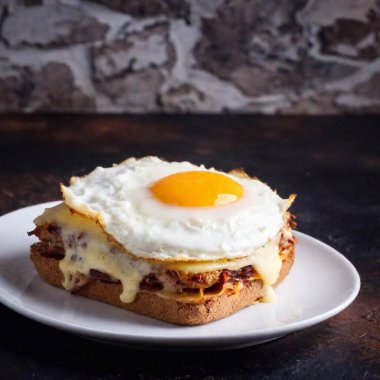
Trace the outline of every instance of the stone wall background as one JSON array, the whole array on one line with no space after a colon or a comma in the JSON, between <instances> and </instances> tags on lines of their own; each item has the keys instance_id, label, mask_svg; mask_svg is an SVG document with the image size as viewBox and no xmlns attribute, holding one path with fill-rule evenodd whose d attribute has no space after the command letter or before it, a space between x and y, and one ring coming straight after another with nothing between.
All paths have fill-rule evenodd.
<instances>
[{"instance_id":1,"label":"stone wall background","mask_svg":"<svg viewBox=\"0 0 380 380\"><path fill-rule=\"evenodd\" d=\"M20 1L0 0L0 112L32 112L36 111L83 112L209 112L238 111L268 113L330 114L352 112L380 112L380 0L127 0L104 0L90 1L68 0L28 0Z\"/></svg>"}]
</instances>

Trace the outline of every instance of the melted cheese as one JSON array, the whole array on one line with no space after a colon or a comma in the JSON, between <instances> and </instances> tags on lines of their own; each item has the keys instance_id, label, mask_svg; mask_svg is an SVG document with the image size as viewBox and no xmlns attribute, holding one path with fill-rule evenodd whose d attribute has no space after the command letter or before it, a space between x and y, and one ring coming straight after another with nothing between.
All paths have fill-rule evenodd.
<instances>
[{"instance_id":1,"label":"melted cheese","mask_svg":"<svg viewBox=\"0 0 380 380\"><path fill-rule=\"evenodd\" d=\"M36 218L34 222L37 226L42 225L48 223L55 223L59 226L73 230L86 232L90 234L96 238L102 239L104 237L102 231L93 219L86 218L77 213L73 212L63 203L62 203L50 208L45 209L44 213Z\"/></svg>"},{"instance_id":2,"label":"melted cheese","mask_svg":"<svg viewBox=\"0 0 380 380\"><path fill-rule=\"evenodd\" d=\"M60 261L59 266L64 276L63 287L68 290L73 290L84 283L92 268L107 274L118 280L122 283L123 290L120 296L122 302L128 303L133 301L139 289L139 285L145 275L152 271L152 266L150 262L145 260L135 259L120 250L107 240L107 236L103 233L101 229L93 220L85 218L76 213L72 213L63 203L47 210L39 217L35 221L36 225L41 225L45 223L55 223L61 227L61 234L65 250L65 257ZM77 244L73 244L73 237L78 236L79 232L84 235Z\"/></svg>"},{"instance_id":3,"label":"melted cheese","mask_svg":"<svg viewBox=\"0 0 380 380\"><path fill-rule=\"evenodd\" d=\"M232 270L237 270L245 266L252 265L264 283L271 285L276 282L282 265L282 261L279 255L279 249L280 235L278 235L273 239L272 239L266 244L258 249L254 250L254 252L246 257L233 260L197 262L173 262L167 264L168 269L192 273L199 273L208 272L225 269Z\"/></svg>"},{"instance_id":4,"label":"melted cheese","mask_svg":"<svg viewBox=\"0 0 380 380\"><path fill-rule=\"evenodd\" d=\"M67 229L63 231L62 236L65 249L65 258L58 263L64 276L63 286L69 290L73 290L76 286L81 285L82 275L89 276L91 268L112 276L121 281L123 290L120 296L122 302L128 303L133 301L139 289L139 285L142 280L151 270L149 263L137 262L133 262L129 256L118 252L111 253L103 243L97 239L90 237L82 239L84 244L73 246L70 242L77 232Z\"/></svg>"},{"instance_id":5,"label":"melted cheese","mask_svg":"<svg viewBox=\"0 0 380 380\"><path fill-rule=\"evenodd\" d=\"M177 270L182 272L195 273L209 272L224 269L235 270L251 264L266 286L270 286L277 280L282 264L279 252L280 233L261 248L255 250L249 255L243 258L229 260L207 261L189 261L185 262L150 260L137 258L130 254L114 243L94 220L73 212L63 203L47 210L35 220L35 225L42 225L46 223L54 223L61 227L61 234L65 250L65 257L60 262L60 268L64 276L63 286L68 290L73 290L87 281L90 270L94 269L107 274L118 280L122 283L123 289L120 299L126 303L132 302L139 290L139 285L144 276L152 272L171 270ZM173 298L181 302L194 302L199 301L199 297L207 298L215 295L177 295L167 287L155 294L165 298ZM270 297L270 289L263 298L268 301Z\"/></svg>"},{"instance_id":6,"label":"melted cheese","mask_svg":"<svg viewBox=\"0 0 380 380\"><path fill-rule=\"evenodd\" d=\"M277 300L277 296L272 286L265 284L263 286L263 291L264 295L263 296L260 300L260 302L265 303L269 303Z\"/></svg>"}]
</instances>

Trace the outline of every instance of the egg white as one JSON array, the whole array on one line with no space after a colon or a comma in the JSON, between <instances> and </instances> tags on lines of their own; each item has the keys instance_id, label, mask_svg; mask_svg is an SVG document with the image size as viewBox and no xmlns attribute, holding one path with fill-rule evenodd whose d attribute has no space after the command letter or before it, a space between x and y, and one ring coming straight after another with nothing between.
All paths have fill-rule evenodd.
<instances>
[{"instance_id":1,"label":"egg white","mask_svg":"<svg viewBox=\"0 0 380 380\"><path fill-rule=\"evenodd\" d=\"M232 175L186 162L167 162L155 157L146 157L141 159L132 158L110 168L99 167L83 178L72 178L70 187L62 186L65 203L71 208L92 218L96 218L106 232L122 245L130 253L138 257L162 260L208 260L231 259L247 256L254 250L262 246L278 234L284 223L284 214L289 204L263 183L256 179L236 177ZM212 207L181 207L164 204L155 198L148 188L159 179L175 173L194 170L217 172L228 176L243 186L244 194L240 199L229 204Z\"/></svg>"}]
</instances>

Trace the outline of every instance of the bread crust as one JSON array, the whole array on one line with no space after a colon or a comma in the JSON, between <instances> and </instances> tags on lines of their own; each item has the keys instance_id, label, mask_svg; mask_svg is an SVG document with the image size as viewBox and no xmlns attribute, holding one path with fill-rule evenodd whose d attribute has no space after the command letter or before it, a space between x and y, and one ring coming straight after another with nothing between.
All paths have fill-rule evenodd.
<instances>
[{"instance_id":1,"label":"bread crust","mask_svg":"<svg viewBox=\"0 0 380 380\"><path fill-rule=\"evenodd\" d=\"M133 302L129 303L123 303L120 299L120 295L122 291L122 285L118 283L108 283L96 280L91 280L84 286L74 293L79 295L135 312L136 313L151 317L171 323L182 325L196 325L208 323L228 316L236 312L241 309L256 303L263 295L263 286L261 280L254 281L247 284L236 294L231 295L226 293L218 295L206 300L202 300L198 303L185 303L176 301L176 300L162 297L150 292L139 292ZM48 283L57 287L62 288L63 275L59 267L59 259L52 257L43 257L32 245L31 254L31 259L39 275ZM294 245L283 261L282 267L277 282L273 285L276 286L282 282L289 272L294 262Z\"/></svg>"}]
</instances>

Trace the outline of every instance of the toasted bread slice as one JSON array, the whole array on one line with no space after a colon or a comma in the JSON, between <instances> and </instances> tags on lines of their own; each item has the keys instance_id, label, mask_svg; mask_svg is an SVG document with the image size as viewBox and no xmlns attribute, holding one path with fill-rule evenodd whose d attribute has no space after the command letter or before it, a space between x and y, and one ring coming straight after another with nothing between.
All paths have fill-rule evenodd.
<instances>
[{"instance_id":1,"label":"toasted bread slice","mask_svg":"<svg viewBox=\"0 0 380 380\"><path fill-rule=\"evenodd\" d=\"M181 325L196 325L203 324L226 317L245 307L252 305L260 300L264 296L263 284L261 280L252 281L246 284L235 294L230 295L225 293L197 303L189 303L179 302L174 299L166 298L159 296L152 292L148 292L140 291L134 301L130 303L123 303L120 299L120 295L122 291L122 285L117 283L109 283L98 280L91 280L84 286L75 293L82 296L106 303L157 319L168 322ZM36 246L32 246L31 254L31 258L37 271L46 282L54 286L62 288L63 275L59 267L59 259L52 257L46 257L42 255L37 251ZM294 262L294 246L292 246L290 251L283 260L282 267L277 282L273 285L276 286L286 277Z\"/></svg>"}]
</instances>

